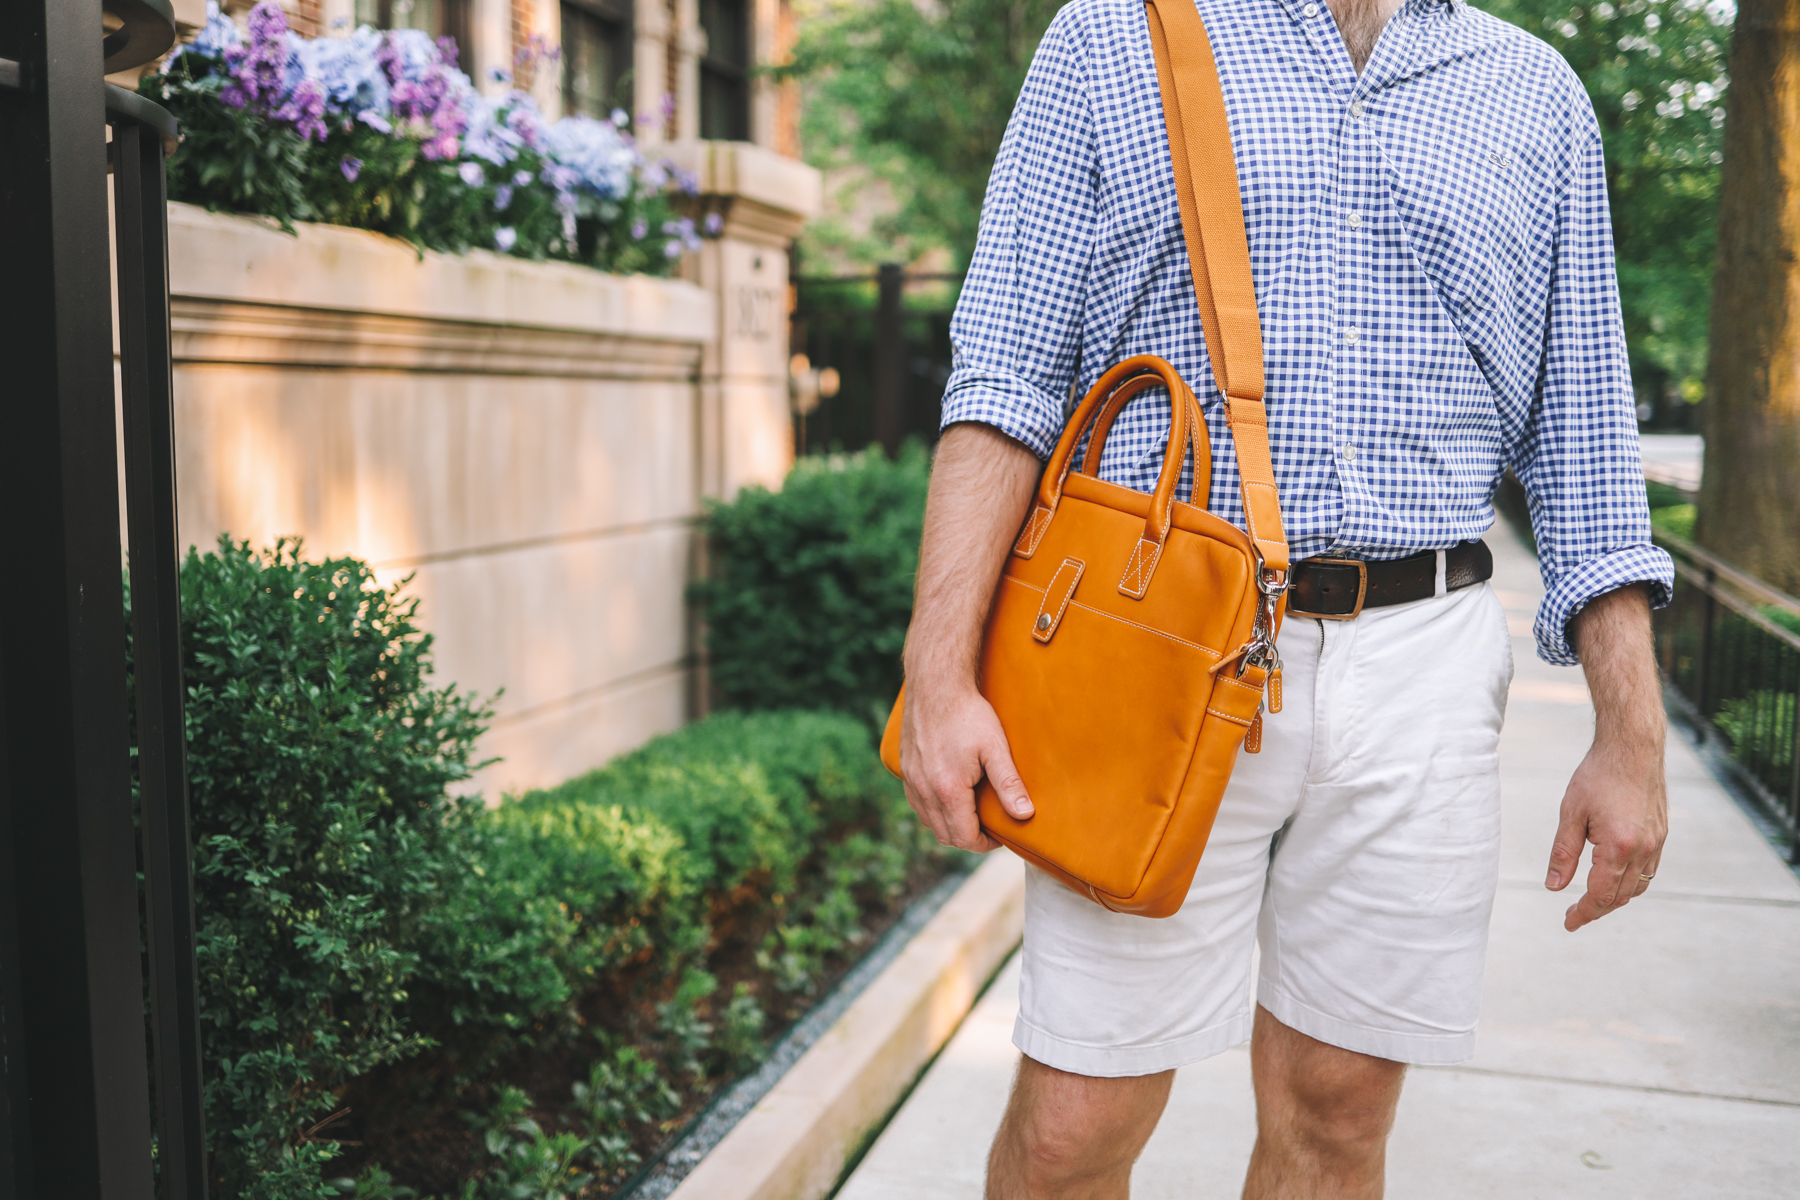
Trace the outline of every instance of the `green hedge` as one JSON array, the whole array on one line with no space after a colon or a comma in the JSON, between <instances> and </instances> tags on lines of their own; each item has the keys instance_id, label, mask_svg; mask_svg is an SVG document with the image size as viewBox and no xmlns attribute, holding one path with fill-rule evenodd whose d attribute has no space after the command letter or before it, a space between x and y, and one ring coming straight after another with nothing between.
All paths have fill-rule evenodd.
<instances>
[{"instance_id":1,"label":"green hedge","mask_svg":"<svg viewBox=\"0 0 1800 1200\"><path fill-rule=\"evenodd\" d=\"M470 775L488 710L478 697L429 683L431 638L418 630L416 604L353 558L307 562L294 542L261 552L223 540L216 553L188 556L182 584L207 1114L216 1195L277 1198L399 1195L405 1129L475 1109L463 1195L528 1197L574 1191L582 1180L616 1177L687 1094L757 1058L767 1010L816 986L829 956L858 939L869 914L891 902L929 846L857 719L830 713L722 714L655 741L578 780L489 809L445 791ZM713 971L726 928L752 931L761 984L722 989ZM568 1095L527 1096L506 1073L532 1057L578 1064L582 1077ZM333 1136L368 1142L343 1165Z\"/></svg>"},{"instance_id":2,"label":"green hedge","mask_svg":"<svg viewBox=\"0 0 1800 1200\"><path fill-rule=\"evenodd\" d=\"M744 489L733 502L710 505L704 522L710 549L710 577L693 588L692 597L704 607L712 682L724 704L745 709L831 707L883 722L901 682L900 657L910 619L930 460L925 447L910 442L892 462L876 447L858 454L807 457L799 461L777 493L758 487Z\"/></svg>"}]
</instances>

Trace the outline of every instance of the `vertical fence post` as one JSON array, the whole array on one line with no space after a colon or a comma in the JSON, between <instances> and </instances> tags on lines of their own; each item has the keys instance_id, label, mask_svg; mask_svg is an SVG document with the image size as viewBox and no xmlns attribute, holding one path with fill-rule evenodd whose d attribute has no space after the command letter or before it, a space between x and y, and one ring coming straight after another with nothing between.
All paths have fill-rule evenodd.
<instances>
[{"instance_id":1,"label":"vertical fence post","mask_svg":"<svg viewBox=\"0 0 1800 1200\"><path fill-rule=\"evenodd\" d=\"M151 1200L152 1179L136 856L129 777L105 165L101 0L16 0L0 6L0 55L17 61L18 88L0 88L0 229L4 229L4 285L0 287L0 368L6 372L5 437L0 439L0 545L16 576L0 593L0 700L5 738L0 764L0 892L0 1070L6 1102L1 1196L79 1200Z\"/></svg>"},{"instance_id":2,"label":"vertical fence post","mask_svg":"<svg viewBox=\"0 0 1800 1200\"><path fill-rule=\"evenodd\" d=\"M160 132L134 119L115 120L113 147L120 354L139 787L155 1074L159 1191L163 1200L204 1200L206 1193L201 1064L181 658L179 568L168 273L166 187Z\"/></svg>"},{"instance_id":3,"label":"vertical fence post","mask_svg":"<svg viewBox=\"0 0 1800 1200\"><path fill-rule=\"evenodd\" d=\"M1787 802L1790 834L1789 862L1800 867L1800 657L1796 657L1793 702L1794 713L1789 733L1790 773Z\"/></svg>"},{"instance_id":4,"label":"vertical fence post","mask_svg":"<svg viewBox=\"0 0 1800 1200\"><path fill-rule=\"evenodd\" d=\"M1713 593L1716 583L1716 573L1709 565L1706 569L1701 605L1699 646L1696 653L1694 695L1693 699L1701 715L1710 720L1712 713L1708 705L1708 682L1714 637L1714 628L1717 606Z\"/></svg>"},{"instance_id":5,"label":"vertical fence post","mask_svg":"<svg viewBox=\"0 0 1800 1200\"><path fill-rule=\"evenodd\" d=\"M905 387L905 360L902 300L903 269L900 264L886 263L880 265L877 276L879 292L874 360L874 433L876 439L890 456L897 453L903 430Z\"/></svg>"}]
</instances>

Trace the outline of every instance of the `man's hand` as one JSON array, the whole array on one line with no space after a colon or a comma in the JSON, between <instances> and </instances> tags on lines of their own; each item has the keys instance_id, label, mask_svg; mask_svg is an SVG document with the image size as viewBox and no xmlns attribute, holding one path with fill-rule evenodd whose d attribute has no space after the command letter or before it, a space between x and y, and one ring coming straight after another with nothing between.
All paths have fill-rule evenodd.
<instances>
[{"instance_id":1,"label":"man's hand","mask_svg":"<svg viewBox=\"0 0 1800 1200\"><path fill-rule=\"evenodd\" d=\"M902 774L909 803L940 843L983 854L1001 845L981 829L977 818L974 790L984 776L993 784L1006 811L1017 819L1030 818L1034 809L1011 758L1007 740L992 706L972 686L945 696L908 693L901 733Z\"/></svg>"},{"instance_id":2,"label":"man's hand","mask_svg":"<svg viewBox=\"0 0 1800 1200\"><path fill-rule=\"evenodd\" d=\"M1657 869L1668 828L1663 755L1666 724L1652 646L1648 600L1642 585L1634 585L1597 597L1571 621L1571 636L1584 668L1596 711L1595 741L1566 789L1545 885L1559 892L1575 877L1586 842L1595 844L1586 892L1565 913L1565 928L1572 931L1623 906L1646 890Z\"/></svg>"},{"instance_id":3,"label":"man's hand","mask_svg":"<svg viewBox=\"0 0 1800 1200\"><path fill-rule=\"evenodd\" d=\"M929 491L913 617L905 648L906 696L901 735L901 769L909 804L942 844L984 853L1000 845L979 828L974 790L984 776L995 786L1008 813L1025 820L1033 811L997 717L976 686L982 629L1007 554L1022 521L1041 467L1034 453L987 424L953 425L938 443Z\"/></svg>"}]
</instances>

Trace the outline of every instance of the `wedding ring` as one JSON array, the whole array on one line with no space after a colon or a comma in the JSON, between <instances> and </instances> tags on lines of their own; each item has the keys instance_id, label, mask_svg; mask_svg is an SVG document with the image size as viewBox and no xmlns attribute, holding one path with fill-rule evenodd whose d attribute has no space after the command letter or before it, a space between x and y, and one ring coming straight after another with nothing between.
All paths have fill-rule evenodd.
<instances>
[{"instance_id":1,"label":"wedding ring","mask_svg":"<svg viewBox=\"0 0 1800 1200\"><path fill-rule=\"evenodd\" d=\"M1640 873L1639 879L1645 882L1653 881L1654 875L1648 875Z\"/></svg>"}]
</instances>

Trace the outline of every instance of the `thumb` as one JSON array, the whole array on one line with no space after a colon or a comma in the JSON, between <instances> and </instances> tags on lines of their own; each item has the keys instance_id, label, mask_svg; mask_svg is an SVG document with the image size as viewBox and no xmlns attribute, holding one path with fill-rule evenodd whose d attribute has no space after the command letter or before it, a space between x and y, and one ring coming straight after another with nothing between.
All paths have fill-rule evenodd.
<instances>
[{"instance_id":1,"label":"thumb","mask_svg":"<svg viewBox=\"0 0 1800 1200\"><path fill-rule=\"evenodd\" d=\"M1575 877L1586 842L1586 822L1565 810L1561 817L1550 855L1545 885L1550 891L1559 891Z\"/></svg>"},{"instance_id":2,"label":"thumb","mask_svg":"<svg viewBox=\"0 0 1800 1200\"><path fill-rule=\"evenodd\" d=\"M1035 809L1011 756L1009 747L1001 734L982 752L982 763L987 779L996 792L1005 811L1016 820L1027 820L1034 815Z\"/></svg>"}]
</instances>

